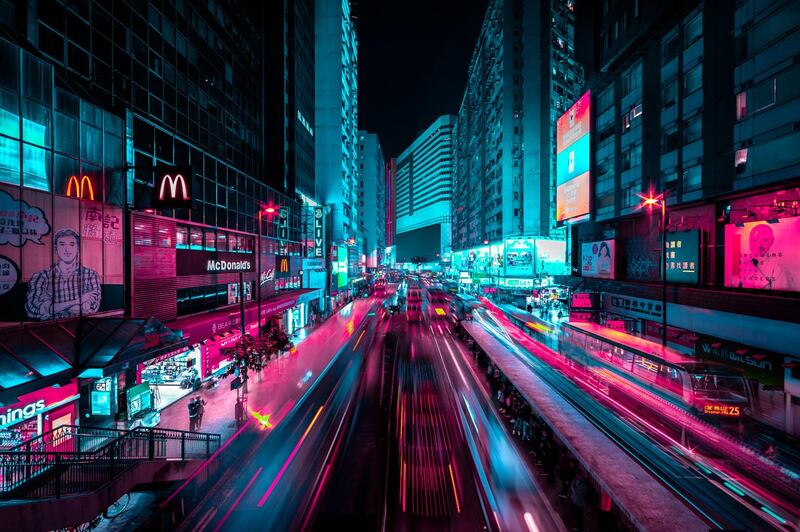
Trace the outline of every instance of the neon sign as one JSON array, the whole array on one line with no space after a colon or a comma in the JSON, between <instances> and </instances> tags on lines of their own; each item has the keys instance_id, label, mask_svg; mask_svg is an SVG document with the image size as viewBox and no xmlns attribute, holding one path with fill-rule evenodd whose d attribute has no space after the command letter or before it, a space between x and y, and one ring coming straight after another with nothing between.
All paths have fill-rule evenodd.
<instances>
[{"instance_id":1,"label":"neon sign","mask_svg":"<svg viewBox=\"0 0 800 532\"><path fill-rule=\"evenodd\" d=\"M192 172L190 167L156 167L154 187L152 201L154 207L173 208L191 208L192 190Z\"/></svg>"},{"instance_id":2,"label":"neon sign","mask_svg":"<svg viewBox=\"0 0 800 532\"><path fill-rule=\"evenodd\" d=\"M710 404L706 404L704 407L704 414L709 415L716 415L732 417L737 417L741 415L741 409L739 406L725 405Z\"/></svg>"},{"instance_id":3,"label":"neon sign","mask_svg":"<svg viewBox=\"0 0 800 532\"><path fill-rule=\"evenodd\" d=\"M73 175L69 178L66 190L66 197L75 197L81 199L88 199L92 201L95 199L93 187L91 179L87 175L83 175L79 182L77 175Z\"/></svg>"}]
</instances>

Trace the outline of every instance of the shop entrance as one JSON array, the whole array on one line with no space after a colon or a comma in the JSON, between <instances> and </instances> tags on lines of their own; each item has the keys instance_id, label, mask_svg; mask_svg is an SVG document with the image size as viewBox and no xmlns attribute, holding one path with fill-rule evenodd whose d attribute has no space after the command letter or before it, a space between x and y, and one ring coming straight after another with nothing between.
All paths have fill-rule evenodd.
<instances>
[{"instance_id":1,"label":"shop entrance","mask_svg":"<svg viewBox=\"0 0 800 532\"><path fill-rule=\"evenodd\" d=\"M200 348L193 347L164 359L155 359L142 364L141 375L141 382L149 384L153 395L152 400L154 409L160 410L192 392L196 382L200 377L202 358Z\"/></svg>"}]
</instances>

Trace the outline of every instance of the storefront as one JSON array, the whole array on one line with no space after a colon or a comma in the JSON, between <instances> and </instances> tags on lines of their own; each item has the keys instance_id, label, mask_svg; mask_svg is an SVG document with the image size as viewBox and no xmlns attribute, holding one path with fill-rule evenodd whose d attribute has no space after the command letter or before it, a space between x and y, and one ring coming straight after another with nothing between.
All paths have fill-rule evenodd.
<instances>
[{"instance_id":1,"label":"storefront","mask_svg":"<svg viewBox=\"0 0 800 532\"><path fill-rule=\"evenodd\" d=\"M79 398L77 380L73 379L68 384L61 386L52 386L30 393L19 396L17 402L0 408L0 450L7 450L41 434L57 428L61 426L78 424L78 402Z\"/></svg>"},{"instance_id":2,"label":"storefront","mask_svg":"<svg viewBox=\"0 0 800 532\"><path fill-rule=\"evenodd\" d=\"M154 409L160 410L190 393L197 379L202 378L202 353L199 344L191 347L179 349L139 364L137 383L148 384L152 394L152 405Z\"/></svg>"}]
</instances>

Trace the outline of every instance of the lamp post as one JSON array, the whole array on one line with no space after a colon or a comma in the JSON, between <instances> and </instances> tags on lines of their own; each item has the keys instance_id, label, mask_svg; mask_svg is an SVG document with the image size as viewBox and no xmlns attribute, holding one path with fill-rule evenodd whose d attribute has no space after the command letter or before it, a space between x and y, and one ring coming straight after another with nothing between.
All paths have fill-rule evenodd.
<instances>
[{"instance_id":1,"label":"lamp post","mask_svg":"<svg viewBox=\"0 0 800 532\"><path fill-rule=\"evenodd\" d=\"M258 227L257 234L258 235L257 250L258 255L257 260L257 277L256 281L257 285L257 306L258 334L259 338L261 335L261 304L262 300L261 293L261 262L262 250L261 246L262 236L262 218L263 214L267 214L270 218L276 213L276 208L270 205L259 209L257 216L257 223Z\"/></svg>"},{"instance_id":2,"label":"lamp post","mask_svg":"<svg viewBox=\"0 0 800 532\"><path fill-rule=\"evenodd\" d=\"M653 207L660 207L661 211L661 252L662 250L661 265L662 295L662 346L667 346L667 298L666 265L667 252L666 241L666 211L667 191L655 197L652 192L647 196L639 195L643 200L641 207L647 206L652 213Z\"/></svg>"}]
</instances>

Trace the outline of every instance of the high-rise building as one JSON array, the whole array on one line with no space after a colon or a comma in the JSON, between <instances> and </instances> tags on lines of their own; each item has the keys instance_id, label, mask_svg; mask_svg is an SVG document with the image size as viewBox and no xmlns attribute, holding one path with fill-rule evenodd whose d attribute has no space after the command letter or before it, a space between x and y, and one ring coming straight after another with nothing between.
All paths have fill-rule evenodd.
<instances>
[{"instance_id":1,"label":"high-rise building","mask_svg":"<svg viewBox=\"0 0 800 532\"><path fill-rule=\"evenodd\" d=\"M315 110L315 0L276 0L263 3L265 26L264 53L265 57L264 82L266 105L265 137L266 155L265 174L267 183L293 196L296 191L313 200L315 196L315 140L314 136Z\"/></svg>"},{"instance_id":2,"label":"high-rise building","mask_svg":"<svg viewBox=\"0 0 800 532\"><path fill-rule=\"evenodd\" d=\"M599 320L622 320L629 332L659 340L704 360L723 362L741 370L754 386L754 418L794 434L800 433L800 373L784 369L800 363L797 338L800 334L800 256L794 251L800 228L800 134L797 130L800 67L794 59L800 46L800 10L796 2L743 2L699 1L676 3L631 0L580 4L577 17L581 36L577 51L590 73L589 95L580 99L592 109L585 117L590 139L576 156L590 162L590 219L571 226L573 277L564 280L603 294ZM666 223L662 227L660 209L642 208L643 198L653 194L657 205L666 197ZM603 269L593 258L598 252L607 255ZM667 329L661 327L666 312Z\"/></svg>"},{"instance_id":3,"label":"high-rise building","mask_svg":"<svg viewBox=\"0 0 800 532\"><path fill-rule=\"evenodd\" d=\"M130 404L124 398L128 390L138 387L143 394L152 394L145 381L175 385L179 367L204 380L225 369L231 360L222 354L221 337L233 344L244 331L256 335L268 323L290 331L304 322L308 308L299 298L302 243L299 237L299 204L291 197L267 186L263 180L263 47L260 14L227 2L55 2L4 2L0 8L0 207L0 318L4 348L0 356L3 373L0 402L13 406L22 396L46 406L5 428L4 446L62 424L101 423L141 414L136 405L154 404L144 399ZM105 344L85 344L88 330L103 331ZM37 352L36 370L25 369L28 353ZM281 208L273 217L259 215L267 204ZM120 351L146 337L149 348ZM164 392L160 409L178 397ZM99 390L104 408L93 408ZM87 372L104 377L76 380ZM281 298L280 313L271 298Z\"/></svg>"},{"instance_id":4,"label":"high-rise building","mask_svg":"<svg viewBox=\"0 0 800 532\"><path fill-rule=\"evenodd\" d=\"M359 222L357 209L358 85L358 39L348 0L316 0L315 5L315 136L316 200L327 207L330 213L328 228L330 255L339 273L331 277L330 292L334 300L344 298L351 287L350 279L358 278L360 254L357 231Z\"/></svg>"},{"instance_id":5,"label":"high-rise building","mask_svg":"<svg viewBox=\"0 0 800 532\"><path fill-rule=\"evenodd\" d=\"M453 185L453 131L455 115L443 115L437 119L412 142L396 159L395 193L396 225L395 231L396 261L401 262L438 263L450 253L450 214Z\"/></svg>"},{"instance_id":6,"label":"high-rise building","mask_svg":"<svg viewBox=\"0 0 800 532\"><path fill-rule=\"evenodd\" d=\"M386 164L378 135L363 130L358 132L359 138L359 152L358 156L359 170L359 210L362 214L361 221L364 232L364 254L366 258L366 269L375 270L385 257L386 237L386 195L385 180Z\"/></svg>"},{"instance_id":7,"label":"high-rise building","mask_svg":"<svg viewBox=\"0 0 800 532\"><path fill-rule=\"evenodd\" d=\"M395 212L396 196L395 192L396 184L396 159L392 158L386 163L385 184L385 211L386 215L385 236L385 247L384 264L390 266L394 266L395 262L395 249L394 245L395 235L396 217Z\"/></svg>"},{"instance_id":8,"label":"high-rise building","mask_svg":"<svg viewBox=\"0 0 800 532\"><path fill-rule=\"evenodd\" d=\"M453 249L460 252L452 258L457 269L479 269L478 275L488 275L492 283L502 286L507 273L527 287L535 275L557 271L551 266L544 268L531 258L534 251L533 238L562 238L563 230L555 229L555 142L556 120L577 96L583 83L581 69L574 57L574 17L572 0L490 0L469 67L467 84L459 111L455 134L455 165L453 207ZM515 255L525 256L527 268L504 269L504 248L508 239L514 239ZM557 263L550 245L543 243L541 254L548 262Z\"/></svg>"}]
</instances>

